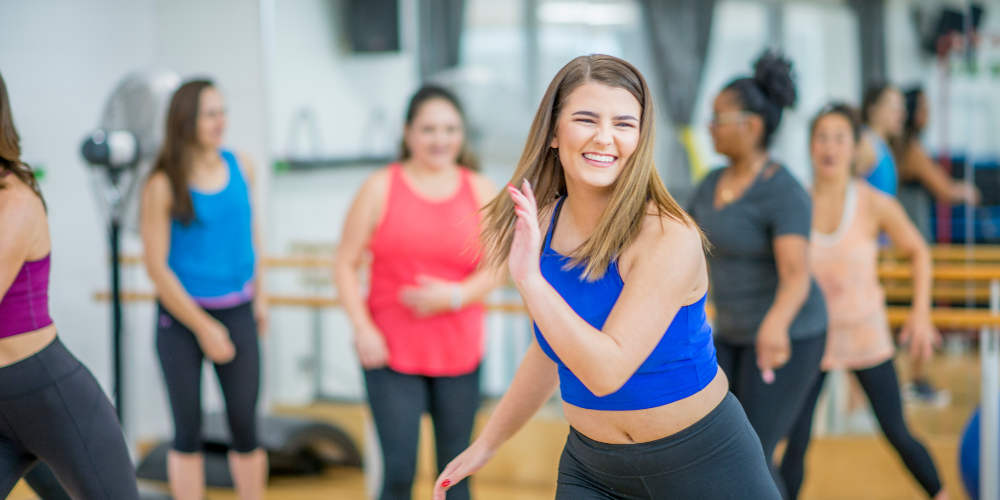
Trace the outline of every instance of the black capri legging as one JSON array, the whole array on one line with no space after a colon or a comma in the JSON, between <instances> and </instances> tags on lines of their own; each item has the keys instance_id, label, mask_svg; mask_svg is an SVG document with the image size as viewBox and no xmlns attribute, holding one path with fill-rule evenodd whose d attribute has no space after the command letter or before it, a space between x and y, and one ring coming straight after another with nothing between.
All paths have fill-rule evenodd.
<instances>
[{"instance_id":1,"label":"black capri legging","mask_svg":"<svg viewBox=\"0 0 1000 500\"><path fill-rule=\"evenodd\" d=\"M750 422L758 436L772 476L783 498L788 499L786 487L779 471L773 464L774 451L778 443L789 435L816 379L820 373L820 365L825 347L826 334L791 342L792 355L788 362L775 372L775 380L771 385L764 382L756 362L756 351L754 345L735 345L718 338L715 341L718 363L730 380L730 389L742 405Z\"/></svg>"},{"instance_id":2,"label":"black capri legging","mask_svg":"<svg viewBox=\"0 0 1000 500\"><path fill-rule=\"evenodd\" d=\"M691 499L716 500L731 499L778 500L780 496L766 466L760 443L739 403L731 393L710 413L694 424L675 434L655 441L635 444L609 444L595 441L571 428L560 462L556 500L600 500L617 499L640 500Z\"/></svg>"},{"instance_id":3,"label":"black capri legging","mask_svg":"<svg viewBox=\"0 0 1000 500\"><path fill-rule=\"evenodd\" d=\"M58 338L35 355L0 369L0 498L6 497L26 471L40 460L46 463L72 498L79 500L139 500L135 473L114 408L90 372L65 347Z\"/></svg>"},{"instance_id":4,"label":"black capri legging","mask_svg":"<svg viewBox=\"0 0 1000 500\"><path fill-rule=\"evenodd\" d=\"M369 403L382 450L384 475L380 500L410 500L416 468L421 416L427 412L431 416L436 444L436 459L439 473L456 457L469 446L476 414L480 404L479 369L469 374L451 377L434 377L401 373L388 368L364 371ZM448 500L466 500L470 498L468 479L456 483L448 492Z\"/></svg>"},{"instance_id":5,"label":"black capri legging","mask_svg":"<svg viewBox=\"0 0 1000 500\"><path fill-rule=\"evenodd\" d=\"M214 364L224 397L232 440L232 449L239 453L248 453L257 449L256 414L260 381L260 359L257 327L250 302L230 308L205 310L226 327L235 346L235 357L227 364ZM194 334L159 304L157 336L157 350L167 386L175 427L174 450L184 453L200 453L202 446L201 437L202 417L201 394L202 365L205 358Z\"/></svg>"},{"instance_id":6,"label":"black capri legging","mask_svg":"<svg viewBox=\"0 0 1000 500\"><path fill-rule=\"evenodd\" d=\"M871 368L853 371L867 396L883 433L895 449L910 472L932 499L940 492L941 484L934 463L926 448L909 433L903 414L897 377L892 359ZM804 476L804 459L809 442L814 411L825 377L824 372L812 388L810 394L788 439L788 444L782 463L781 472L792 500L797 498Z\"/></svg>"}]
</instances>

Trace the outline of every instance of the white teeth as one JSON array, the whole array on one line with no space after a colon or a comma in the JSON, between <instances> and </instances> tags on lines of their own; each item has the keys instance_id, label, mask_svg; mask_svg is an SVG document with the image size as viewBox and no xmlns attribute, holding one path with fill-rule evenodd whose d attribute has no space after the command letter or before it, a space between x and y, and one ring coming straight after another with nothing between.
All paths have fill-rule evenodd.
<instances>
[{"instance_id":1,"label":"white teeth","mask_svg":"<svg viewBox=\"0 0 1000 500\"><path fill-rule=\"evenodd\" d=\"M601 162L609 163L614 161L616 157L609 155L602 155L590 153L584 153L583 156L588 159Z\"/></svg>"}]
</instances>

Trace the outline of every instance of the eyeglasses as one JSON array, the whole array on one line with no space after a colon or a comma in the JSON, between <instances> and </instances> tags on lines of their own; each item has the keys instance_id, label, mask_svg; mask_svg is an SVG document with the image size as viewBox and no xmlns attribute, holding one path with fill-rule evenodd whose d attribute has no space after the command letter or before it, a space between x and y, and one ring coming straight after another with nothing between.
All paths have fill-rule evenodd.
<instances>
[{"instance_id":1,"label":"eyeglasses","mask_svg":"<svg viewBox=\"0 0 1000 500\"><path fill-rule=\"evenodd\" d=\"M728 112L713 114L708 125L711 127L716 127L732 123L736 123L745 121L753 114L745 111L731 111L733 112Z\"/></svg>"}]
</instances>

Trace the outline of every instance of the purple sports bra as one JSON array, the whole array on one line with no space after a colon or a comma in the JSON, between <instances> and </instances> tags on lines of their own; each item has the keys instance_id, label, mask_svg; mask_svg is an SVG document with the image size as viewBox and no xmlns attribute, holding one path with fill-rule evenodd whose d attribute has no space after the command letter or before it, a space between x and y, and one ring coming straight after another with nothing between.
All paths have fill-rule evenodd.
<instances>
[{"instance_id":1,"label":"purple sports bra","mask_svg":"<svg viewBox=\"0 0 1000 500\"><path fill-rule=\"evenodd\" d=\"M48 289L50 269L50 254L39 260L25 262L10 287L0 300L0 339L34 331L53 324L48 311Z\"/></svg>"}]
</instances>

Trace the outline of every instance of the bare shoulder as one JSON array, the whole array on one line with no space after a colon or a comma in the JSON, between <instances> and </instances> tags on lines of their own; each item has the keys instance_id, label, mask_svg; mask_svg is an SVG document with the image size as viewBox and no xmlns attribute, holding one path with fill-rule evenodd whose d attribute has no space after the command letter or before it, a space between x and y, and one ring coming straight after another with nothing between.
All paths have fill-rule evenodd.
<instances>
[{"instance_id":1,"label":"bare shoulder","mask_svg":"<svg viewBox=\"0 0 1000 500\"><path fill-rule=\"evenodd\" d=\"M256 182L255 165L250 155L243 151L236 151L235 154L237 158L237 163L244 177L252 184Z\"/></svg>"},{"instance_id":2,"label":"bare shoulder","mask_svg":"<svg viewBox=\"0 0 1000 500\"><path fill-rule=\"evenodd\" d=\"M44 213L44 209L41 200L31 188L14 175L10 175L0 181L0 220L9 220L8 217L17 217L29 215L36 211Z\"/></svg>"},{"instance_id":3,"label":"bare shoulder","mask_svg":"<svg viewBox=\"0 0 1000 500\"><path fill-rule=\"evenodd\" d=\"M14 236L10 239L30 237L35 233L35 228L44 227L45 211L42 201L31 188L14 175L9 175L0 182L0 218L3 222L4 230L4 236Z\"/></svg>"},{"instance_id":4,"label":"bare shoulder","mask_svg":"<svg viewBox=\"0 0 1000 500\"><path fill-rule=\"evenodd\" d=\"M363 183L360 191L359 196L383 198L388 193L390 176L390 167L383 167L372 173Z\"/></svg>"},{"instance_id":5,"label":"bare shoulder","mask_svg":"<svg viewBox=\"0 0 1000 500\"><path fill-rule=\"evenodd\" d=\"M857 184L858 186L858 194L866 200L868 204L876 210L880 211L890 207L893 203L898 203L895 198L875 188L868 183L860 180Z\"/></svg>"},{"instance_id":6,"label":"bare shoulder","mask_svg":"<svg viewBox=\"0 0 1000 500\"><path fill-rule=\"evenodd\" d=\"M143 195L144 199L157 200L161 200L171 201L172 195L170 180L165 172L161 171L153 171L149 176L146 181Z\"/></svg>"},{"instance_id":7,"label":"bare shoulder","mask_svg":"<svg viewBox=\"0 0 1000 500\"><path fill-rule=\"evenodd\" d=\"M694 224L674 217L667 214L660 214L651 203L643 222L642 228L636 241L636 247L644 251L662 251L667 252L676 258L680 252L684 255L703 255L702 238L700 231Z\"/></svg>"},{"instance_id":8,"label":"bare shoulder","mask_svg":"<svg viewBox=\"0 0 1000 500\"><path fill-rule=\"evenodd\" d=\"M469 171L471 183L477 200L480 206L483 206L490 202L497 194L497 188L493 181L480 173L472 171Z\"/></svg>"}]
</instances>

